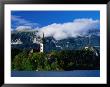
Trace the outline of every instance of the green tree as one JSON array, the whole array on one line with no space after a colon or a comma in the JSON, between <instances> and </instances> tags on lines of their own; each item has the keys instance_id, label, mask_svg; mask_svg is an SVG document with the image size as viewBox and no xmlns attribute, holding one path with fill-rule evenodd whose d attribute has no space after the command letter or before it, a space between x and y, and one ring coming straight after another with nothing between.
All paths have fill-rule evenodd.
<instances>
[{"instance_id":1,"label":"green tree","mask_svg":"<svg viewBox=\"0 0 110 87\"><path fill-rule=\"evenodd\" d=\"M12 63L12 70L32 70L32 65L30 61L26 52L21 52L23 53L18 53L20 54L16 55Z\"/></svg>"}]
</instances>

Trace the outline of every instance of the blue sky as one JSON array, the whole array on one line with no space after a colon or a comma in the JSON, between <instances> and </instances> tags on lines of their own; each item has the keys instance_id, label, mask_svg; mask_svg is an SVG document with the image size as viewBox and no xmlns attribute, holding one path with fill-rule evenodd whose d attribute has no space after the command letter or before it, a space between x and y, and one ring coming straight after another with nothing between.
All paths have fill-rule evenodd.
<instances>
[{"instance_id":1,"label":"blue sky","mask_svg":"<svg viewBox=\"0 0 110 87\"><path fill-rule=\"evenodd\" d=\"M46 26L51 25L49 24L58 23L56 24L60 23L64 23L71 22L75 19L78 19L85 18L83 19L90 18L94 20L100 20L100 12L98 11L12 11L11 14L11 28L14 29L15 29L20 26L31 26L32 28L41 27L39 28Z\"/></svg>"}]
</instances>

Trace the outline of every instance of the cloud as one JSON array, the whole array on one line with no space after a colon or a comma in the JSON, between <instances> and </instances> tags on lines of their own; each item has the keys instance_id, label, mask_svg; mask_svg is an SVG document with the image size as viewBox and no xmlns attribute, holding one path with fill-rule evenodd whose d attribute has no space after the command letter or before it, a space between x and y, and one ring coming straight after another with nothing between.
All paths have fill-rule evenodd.
<instances>
[{"instance_id":1,"label":"cloud","mask_svg":"<svg viewBox=\"0 0 110 87\"><path fill-rule=\"evenodd\" d=\"M39 33L40 35L42 31L43 32L45 36L46 37L50 37L50 36L56 39L56 40L60 40L65 39L69 37L72 37L83 36L87 34L88 34L89 31L94 30L99 30L100 26L100 21L98 20L94 20L91 18L86 19L88 18L86 18L82 18L84 19L76 19L71 22L61 23L63 24L58 23L54 23L41 28L37 27L33 29L32 26L27 24L27 25L18 26L15 30L19 31L34 30L40 31ZM18 21L20 20L18 16L17 19L15 16L14 20ZM22 21L23 24L23 22L26 23L26 21Z\"/></svg>"},{"instance_id":2,"label":"cloud","mask_svg":"<svg viewBox=\"0 0 110 87\"><path fill-rule=\"evenodd\" d=\"M29 31L27 32L31 31L29 32L34 31L39 31L39 28L37 27L33 29L31 26L19 26L15 29L11 29L11 31L15 30L18 31L22 31L20 32L24 31L26 32Z\"/></svg>"},{"instance_id":3,"label":"cloud","mask_svg":"<svg viewBox=\"0 0 110 87\"><path fill-rule=\"evenodd\" d=\"M31 26L32 27L40 25L38 23L34 23L23 18L19 16L11 15L11 19L13 23L14 21L14 26L18 27L19 26Z\"/></svg>"},{"instance_id":4,"label":"cloud","mask_svg":"<svg viewBox=\"0 0 110 87\"><path fill-rule=\"evenodd\" d=\"M20 26L15 29L18 31L23 31L29 30L33 29L29 26Z\"/></svg>"},{"instance_id":5,"label":"cloud","mask_svg":"<svg viewBox=\"0 0 110 87\"><path fill-rule=\"evenodd\" d=\"M65 39L69 37L73 37L82 36L87 34L89 30L98 29L100 28L100 24L99 20L94 20L90 18L88 19L82 18L84 19L76 19L71 22L69 22L61 24L54 23L50 25L43 27L39 29L41 31L39 32L44 32L45 36L46 37L50 37L51 36L55 38L57 40Z\"/></svg>"}]
</instances>

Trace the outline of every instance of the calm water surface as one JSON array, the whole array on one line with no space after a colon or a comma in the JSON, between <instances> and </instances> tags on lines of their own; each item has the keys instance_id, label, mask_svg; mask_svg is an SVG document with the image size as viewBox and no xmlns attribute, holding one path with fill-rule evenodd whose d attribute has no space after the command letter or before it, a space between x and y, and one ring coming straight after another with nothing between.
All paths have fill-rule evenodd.
<instances>
[{"instance_id":1,"label":"calm water surface","mask_svg":"<svg viewBox=\"0 0 110 87\"><path fill-rule=\"evenodd\" d=\"M100 77L100 70L75 70L71 71L12 71L11 74L12 77Z\"/></svg>"}]
</instances>

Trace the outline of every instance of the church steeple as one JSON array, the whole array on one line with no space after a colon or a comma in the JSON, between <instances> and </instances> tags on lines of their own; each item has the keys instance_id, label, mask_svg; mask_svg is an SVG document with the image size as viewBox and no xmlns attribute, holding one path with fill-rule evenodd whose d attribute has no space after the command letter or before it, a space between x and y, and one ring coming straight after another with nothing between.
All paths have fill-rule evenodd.
<instances>
[{"instance_id":1,"label":"church steeple","mask_svg":"<svg viewBox=\"0 0 110 87\"><path fill-rule=\"evenodd\" d=\"M39 44L40 48L39 46L39 51L42 52L44 52L44 33L42 32L39 33L39 35L37 31L35 37L34 35L33 43Z\"/></svg>"},{"instance_id":2,"label":"church steeple","mask_svg":"<svg viewBox=\"0 0 110 87\"><path fill-rule=\"evenodd\" d=\"M42 35L40 43L40 52L44 52L44 33L42 33Z\"/></svg>"}]
</instances>

